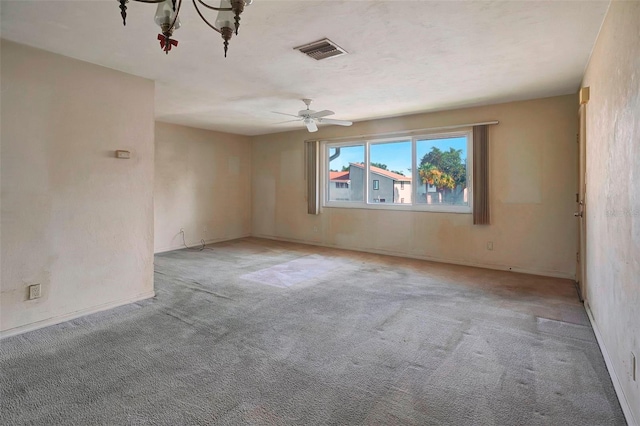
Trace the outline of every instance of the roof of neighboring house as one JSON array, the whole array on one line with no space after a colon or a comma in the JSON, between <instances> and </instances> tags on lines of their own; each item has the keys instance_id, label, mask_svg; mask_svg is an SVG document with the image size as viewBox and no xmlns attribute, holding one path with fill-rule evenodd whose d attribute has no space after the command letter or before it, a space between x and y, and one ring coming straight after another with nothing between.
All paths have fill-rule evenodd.
<instances>
[{"instance_id":1,"label":"roof of neighboring house","mask_svg":"<svg viewBox=\"0 0 640 426\"><path fill-rule=\"evenodd\" d=\"M339 172L335 171L330 171L330 181L346 181L350 180L349 171L343 171Z\"/></svg>"},{"instance_id":2,"label":"roof of neighboring house","mask_svg":"<svg viewBox=\"0 0 640 426\"><path fill-rule=\"evenodd\" d=\"M373 166L370 166L370 172L387 177L395 181L411 182L412 178L409 176L400 175L400 174ZM359 168L364 169L364 165L361 163L350 163L350 165L355 166Z\"/></svg>"}]
</instances>

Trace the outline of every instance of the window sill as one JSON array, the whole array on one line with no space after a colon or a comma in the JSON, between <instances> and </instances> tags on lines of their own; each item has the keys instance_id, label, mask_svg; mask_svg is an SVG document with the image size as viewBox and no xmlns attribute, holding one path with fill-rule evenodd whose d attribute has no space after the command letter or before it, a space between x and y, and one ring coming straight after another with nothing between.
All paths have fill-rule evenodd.
<instances>
[{"instance_id":1,"label":"window sill","mask_svg":"<svg viewBox=\"0 0 640 426\"><path fill-rule=\"evenodd\" d=\"M323 204L322 208L338 208L353 209L376 210L389 210L411 212L451 213L456 214L472 214L472 210L471 206L446 206L424 205L404 205L388 203L368 203L336 202L332 202Z\"/></svg>"}]
</instances>

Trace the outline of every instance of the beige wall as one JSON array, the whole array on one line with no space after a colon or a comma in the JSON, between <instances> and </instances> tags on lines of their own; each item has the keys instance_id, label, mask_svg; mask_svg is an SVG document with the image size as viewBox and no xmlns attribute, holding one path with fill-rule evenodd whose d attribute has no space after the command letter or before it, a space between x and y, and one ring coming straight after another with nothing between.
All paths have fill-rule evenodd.
<instances>
[{"instance_id":1,"label":"beige wall","mask_svg":"<svg viewBox=\"0 0 640 426\"><path fill-rule=\"evenodd\" d=\"M634 382L630 379L631 351L635 351L636 359L640 363L640 124L640 1L619 2L615 0L611 5L596 44L582 85L590 87L591 98L586 107L587 181L586 208L587 243L587 286L586 297L613 368L612 376L614 383L618 381L635 419L636 424L640 424L640 377Z\"/></svg>"},{"instance_id":2,"label":"beige wall","mask_svg":"<svg viewBox=\"0 0 640 426\"><path fill-rule=\"evenodd\" d=\"M10 42L1 41L2 105L1 146L1 301L0 328L5 335L61 321L71 317L153 295L153 138L154 82ZM27 285L35 283L42 284L42 299L27 301ZM114 159L115 149L129 150L133 157L129 160Z\"/></svg>"},{"instance_id":3,"label":"beige wall","mask_svg":"<svg viewBox=\"0 0 640 426\"><path fill-rule=\"evenodd\" d=\"M248 236L251 232L251 151L248 137L228 134L156 122L155 143L155 179L154 190L155 212L155 251L160 252L184 247L179 229L184 228L186 241L189 246L198 246L202 238L208 243Z\"/></svg>"},{"instance_id":4,"label":"beige wall","mask_svg":"<svg viewBox=\"0 0 640 426\"><path fill-rule=\"evenodd\" d=\"M356 123L348 128L334 126L322 129L316 134L300 131L252 137L253 161L253 235L434 260L564 277L575 277L576 225L573 215L576 180L576 165L577 99L572 95L529 101ZM491 188L492 226L473 226L471 214L458 214L326 208L317 217L306 213L303 149L304 139L380 133L479 122L499 119L500 124L490 128L491 160ZM493 251L487 251L486 243L493 241Z\"/></svg>"}]
</instances>

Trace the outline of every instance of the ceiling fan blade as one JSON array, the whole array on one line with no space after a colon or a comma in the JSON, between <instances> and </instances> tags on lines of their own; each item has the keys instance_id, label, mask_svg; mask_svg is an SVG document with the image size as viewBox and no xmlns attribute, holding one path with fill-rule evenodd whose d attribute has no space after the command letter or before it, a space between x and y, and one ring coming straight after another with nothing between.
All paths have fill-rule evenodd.
<instances>
[{"instance_id":1,"label":"ceiling fan blade","mask_svg":"<svg viewBox=\"0 0 640 426\"><path fill-rule=\"evenodd\" d=\"M337 125L344 126L350 126L354 123L353 122L344 120L328 119L323 118L319 119L320 124L321 123Z\"/></svg>"},{"instance_id":2,"label":"ceiling fan blade","mask_svg":"<svg viewBox=\"0 0 640 426\"><path fill-rule=\"evenodd\" d=\"M281 124L293 122L298 122L302 120L300 119L295 119L293 120L289 120L273 123L274 124Z\"/></svg>"},{"instance_id":3,"label":"ceiling fan blade","mask_svg":"<svg viewBox=\"0 0 640 426\"><path fill-rule=\"evenodd\" d=\"M273 111L270 112L275 113L277 114L290 116L294 117L298 117L300 116L296 115L285 113Z\"/></svg>"},{"instance_id":4,"label":"ceiling fan blade","mask_svg":"<svg viewBox=\"0 0 640 426\"><path fill-rule=\"evenodd\" d=\"M310 117L315 118L320 118L335 114L333 111L327 110L323 110L321 111L315 112L311 114L310 113Z\"/></svg>"},{"instance_id":5,"label":"ceiling fan blade","mask_svg":"<svg viewBox=\"0 0 640 426\"><path fill-rule=\"evenodd\" d=\"M309 132L314 132L318 131L317 125L313 119L306 119L304 122Z\"/></svg>"}]
</instances>

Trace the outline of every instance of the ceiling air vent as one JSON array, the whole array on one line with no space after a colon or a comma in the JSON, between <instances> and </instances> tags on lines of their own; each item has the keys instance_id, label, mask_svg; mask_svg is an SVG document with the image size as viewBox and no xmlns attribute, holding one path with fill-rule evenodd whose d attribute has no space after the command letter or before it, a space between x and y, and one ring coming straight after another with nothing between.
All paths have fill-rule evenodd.
<instances>
[{"instance_id":1,"label":"ceiling air vent","mask_svg":"<svg viewBox=\"0 0 640 426\"><path fill-rule=\"evenodd\" d=\"M347 52L327 38L294 48L294 50L298 50L310 57L317 60L320 60L338 56L347 54Z\"/></svg>"}]
</instances>

